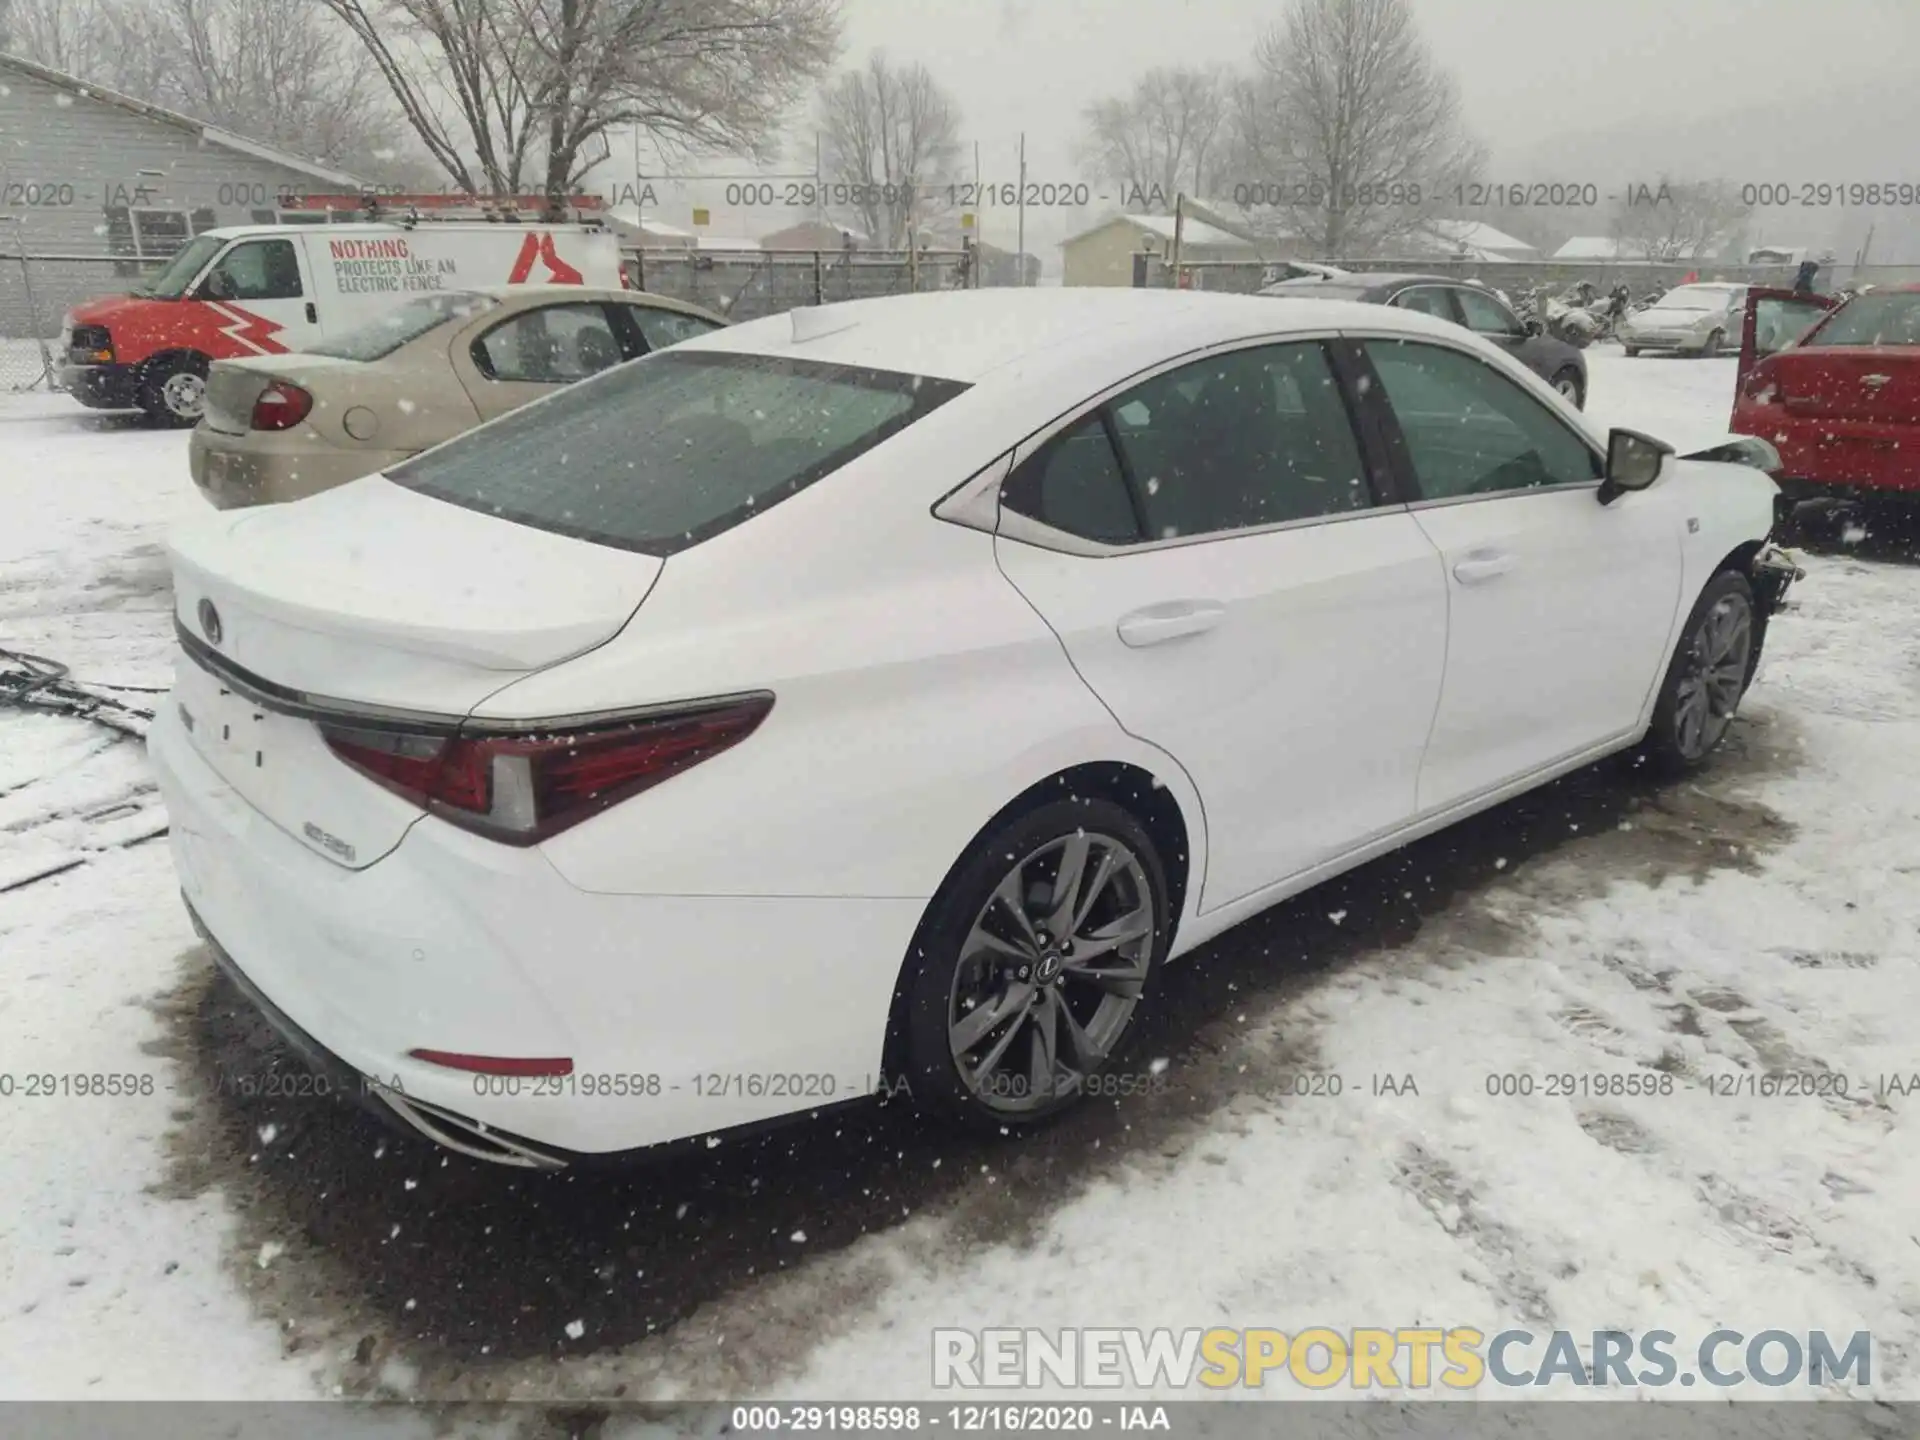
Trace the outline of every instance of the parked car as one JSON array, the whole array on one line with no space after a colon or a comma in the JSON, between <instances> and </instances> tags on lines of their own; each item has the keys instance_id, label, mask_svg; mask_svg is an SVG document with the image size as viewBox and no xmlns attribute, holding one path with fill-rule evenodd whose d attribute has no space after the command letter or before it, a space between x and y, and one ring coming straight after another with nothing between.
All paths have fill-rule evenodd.
<instances>
[{"instance_id":1,"label":"parked car","mask_svg":"<svg viewBox=\"0 0 1920 1440\"><path fill-rule=\"evenodd\" d=\"M1429 316L1392 308L1173 291L1004 289L900 296L808 309L711 333L592 378L377 475L288 507L204 517L172 542L179 673L150 735L184 894L216 960L301 1049L383 1110L448 1146L509 1164L550 1168L887 1092L993 1130L1032 1127L1080 1097L1133 1083L1113 1067L1164 963L1291 894L1607 754L1640 744L1676 770L1706 762L1752 677L1769 613L1794 575L1766 546L1775 487L1757 468L1679 458L1656 439L1594 427L1502 348Z\"/></svg>"},{"instance_id":2,"label":"parked car","mask_svg":"<svg viewBox=\"0 0 1920 1440\"><path fill-rule=\"evenodd\" d=\"M1736 284L1702 283L1680 286L1667 292L1647 308L1629 312L1618 328L1618 336L1628 358L1647 350L1664 350L1710 358L1720 355L1731 338L1738 335L1749 287Z\"/></svg>"},{"instance_id":3,"label":"parked car","mask_svg":"<svg viewBox=\"0 0 1920 1440\"><path fill-rule=\"evenodd\" d=\"M1544 333L1540 324L1523 321L1503 298L1484 285L1424 275L1368 273L1328 279L1292 279L1260 290L1262 296L1324 300L1350 300L1424 313L1464 327L1506 351L1553 386L1575 409L1583 409L1588 389L1588 371L1585 357L1573 346Z\"/></svg>"},{"instance_id":4,"label":"parked car","mask_svg":"<svg viewBox=\"0 0 1920 1440\"><path fill-rule=\"evenodd\" d=\"M1920 499L1920 285L1880 287L1844 299L1765 288L1751 291L1745 305L1737 385L1730 430L1773 443L1781 458L1781 488L1787 505L1811 499L1874 496Z\"/></svg>"},{"instance_id":5,"label":"parked car","mask_svg":"<svg viewBox=\"0 0 1920 1440\"><path fill-rule=\"evenodd\" d=\"M141 409L162 424L192 426L203 413L206 377L213 363L222 359L281 354L332 340L415 297L494 283L552 283L622 286L617 240L610 232L587 226L431 221L417 225L384 222L314 225L289 224L214 228L195 236L161 268L126 294L90 299L67 313L61 341L63 387L82 404L97 409Z\"/></svg>"},{"instance_id":6,"label":"parked car","mask_svg":"<svg viewBox=\"0 0 1920 1440\"><path fill-rule=\"evenodd\" d=\"M684 302L635 291L523 285L440 292L401 305L356 330L297 354L217 362L208 377L204 416L188 445L192 476L204 496L219 509L295 500L391 466L479 424L610 367L725 325L719 317Z\"/></svg>"}]
</instances>

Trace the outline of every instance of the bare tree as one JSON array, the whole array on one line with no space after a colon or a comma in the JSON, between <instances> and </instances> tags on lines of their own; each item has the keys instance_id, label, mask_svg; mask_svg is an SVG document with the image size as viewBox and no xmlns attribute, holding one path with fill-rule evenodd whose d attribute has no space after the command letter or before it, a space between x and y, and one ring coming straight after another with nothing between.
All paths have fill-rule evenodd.
<instances>
[{"instance_id":1,"label":"bare tree","mask_svg":"<svg viewBox=\"0 0 1920 1440\"><path fill-rule=\"evenodd\" d=\"M1078 157L1088 176L1120 187L1129 209L1171 212L1176 194L1210 198L1222 157L1222 142L1229 117L1232 77L1221 67L1159 67L1142 75L1128 94L1096 102L1086 110Z\"/></svg>"},{"instance_id":2,"label":"bare tree","mask_svg":"<svg viewBox=\"0 0 1920 1440\"><path fill-rule=\"evenodd\" d=\"M1735 188L1723 181L1674 182L1664 177L1657 185L1637 184L1628 188L1617 204L1612 221L1612 237L1621 243L1622 249L1639 258L1662 261L1701 261L1717 258L1738 245L1748 225L1751 211L1740 203Z\"/></svg>"},{"instance_id":3,"label":"bare tree","mask_svg":"<svg viewBox=\"0 0 1920 1440\"><path fill-rule=\"evenodd\" d=\"M1237 191L1264 209L1272 228L1302 238L1324 257L1359 256L1426 229L1484 163L1484 152L1466 131L1453 81L1435 63L1418 31L1409 0L1293 0L1288 14L1255 46L1254 73L1235 90L1233 126Z\"/></svg>"},{"instance_id":4,"label":"bare tree","mask_svg":"<svg viewBox=\"0 0 1920 1440\"><path fill-rule=\"evenodd\" d=\"M939 187L953 179L959 156L959 106L921 63L895 66L876 50L863 68L847 70L821 89L818 103L823 175L832 188L833 210L855 221L877 245L894 249L916 242L918 227L946 209Z\"/></svg>"},{"instance_id":5,"label":"bare tree","mask_svg":"<svg viewBox=\"0 0 1920 1440\"><path fill-rule=\"evenodd\" d=\"M374 77L358 61L350 40L313 0L14 0L14 42L26 56L100 86L184 113L256 140L373 175L393 152L401 131L396 113Z\"/></svg>"},{"instance_id":6,"label":"bare tree","mask_svg":"<svg viewBox=\"0 0 1920 1440\"><path fill-rule=\"evenodd\" d=\"M454 182L469 192L522 193L531 185L557 210L566 194L608 153L611 132L637 127L664 148L711 148L756 155L767 152L780 120L837 53L840 0L318 0L358 37L415 133Z\"/></svg>"}]
</instances>

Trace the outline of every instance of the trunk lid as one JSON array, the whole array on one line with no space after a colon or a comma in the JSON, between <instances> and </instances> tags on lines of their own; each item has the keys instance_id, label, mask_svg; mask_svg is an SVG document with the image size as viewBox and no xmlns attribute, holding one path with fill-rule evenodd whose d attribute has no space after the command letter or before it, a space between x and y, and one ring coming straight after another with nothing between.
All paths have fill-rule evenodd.
<instances>
[{"instance_id":1,"label":"trunk lid","mask_svg":"<svg viewBox=\"0 0 1920 1440\"><path fill-rule=\"evenodd\" d=\"M1920 424L1920 352L1889 347L1823 347L1815 345L1783 351L1772 357L1767 369L1779 392L1780 404L1791 414L1808 417L1860 420L1899 424Z\"/></svg>"},{"instance_id":2,"label":"trunk lid","mask_svg":"<svg viewBox=\"0 0 1920 1440\"><path fill-rule=\"evenodd\" d=\"M248 433L254 405L268 384L278 379L310 389L326 383L326 372L361 368L358 362L331 357L300 354L217 361L208 376L204 422L210 431L235 435Z\"/></svg>"},{"instance_id":3,"label":"trunk lid","mask_svg":"<svg viewBox=\"0 0 1920 1440\"><path fill-rule=\"evenodd\" d=\"M173 702L200 756L270 821L338 864L360 869L392 850L422 811L351 769L328 749L310 713L388 712L458 721L484 698L516 678L596 647L619 632L643 600L663 567L658 558L565 538L432 499L372 477L294 504L221 513L176 535L172 542L176 621L206 661L182 654Z\"/></svg>"}]
</instances>

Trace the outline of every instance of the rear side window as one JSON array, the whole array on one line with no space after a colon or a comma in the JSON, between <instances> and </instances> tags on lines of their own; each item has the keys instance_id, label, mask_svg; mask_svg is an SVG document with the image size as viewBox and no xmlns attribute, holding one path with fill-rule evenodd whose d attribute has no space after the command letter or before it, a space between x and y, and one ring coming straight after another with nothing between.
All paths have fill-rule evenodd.
<instances>
[{"instance_id":1,"label":"rear side window","mask_svg":"<svg viewBox=\"0 0 1920 1440\"><path fill-rule=\"evenodd\" d=\"M1143 538L1129 490L1100 412L1095 412L1050 439L1017 469L1002 488L1001 503L1005 508L1068 534L1107 544L1124 545L1137 543Z\"/></svg>"},{"instance_id":2,"label":"rear side window","mask_svg":"<svg viewBox=\"0 0 1920 1440\"><path fill-rule=\"evenodd\" d=\"M1373 501L1351 420L1323 348L1315 342L1242 350L1199 361L1143 383L1111 406L1120 449L1138 492L1149 539L1160 540L1260 527L1370 508Z\"/></svg>"},{"instance_id":3,"label":"rear side window","mask_svg":"<svg viewBox=\"0 0 1920 1440\"><path fill-rule=\"evenodd\" d=\"M1802 342L1803 347L1846 346L1920 346L1920 293L1878 293L1859 296L1834 313L1827 322Z\"/></svg>"},{"instance_id":4,"label":"rear side window","mask_svg":"<svg viewBox=\"0 0 1920 1440\"><path fill-rule=\"evenodd\" d=\"M720 327L697 317L674 311L642 306L632 306L629 311L639 328L650 350L658 350L712 332Z\"/></svg>"},{"instance_id":5,"label":"rear side window","mask_svg":"<svg viewBox=\"0 0 1920 1440\"><path fill-rule=\"evenodd\" d=\"M494 326L472 344L473 363L488 380L555 385L575 382L622 362L623 356L604 308L596 302L531 308Z\"/></svg>"},{"instance_id":6,"label":"rear side window","mask_svg":"<svg viewBox=\"0 0 1920 1440\"><path fill-rule=\"evenodd\" d=\"M498 305L498 300L478 292L446 291L414 299L327 342L307 347L307 353L364 362L380 360L449 321L467 318Z\"/></svg>"},{"instance_id":7,"label":"rear side window","mask_svg":"<svg viewBox=\"0 0 1920 1440\"><path fill-rule=\"evenodd\" d=\"M658 556L669 555L723 532L840 468L946 403L968 387L953 381L811 361L721 352L670 350L606 372L455 439L388 472L391 481L432 497L550 532Z\"/></svg>"}]
</instances>

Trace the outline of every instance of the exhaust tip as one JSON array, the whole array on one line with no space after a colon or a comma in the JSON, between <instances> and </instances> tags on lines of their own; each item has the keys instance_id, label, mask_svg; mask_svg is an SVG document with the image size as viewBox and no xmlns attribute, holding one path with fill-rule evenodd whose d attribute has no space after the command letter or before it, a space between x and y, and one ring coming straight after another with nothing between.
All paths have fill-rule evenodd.
<instances>
[{"instance_id":1,"label":"exhaust tip","mask_svg":"<svg viewBox=\"0 0 1920 1440\"><path fill-rule=\"evenodd\" d=\"M567 1169L568 1162L527 1143L504 1136L481 1123L382 1087L376 1092L382 1102L405 1123L436 1144L472 1158L507 1167L551 1171Z\"/></svg>"}]
</instances>

